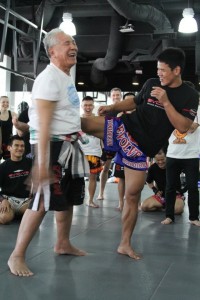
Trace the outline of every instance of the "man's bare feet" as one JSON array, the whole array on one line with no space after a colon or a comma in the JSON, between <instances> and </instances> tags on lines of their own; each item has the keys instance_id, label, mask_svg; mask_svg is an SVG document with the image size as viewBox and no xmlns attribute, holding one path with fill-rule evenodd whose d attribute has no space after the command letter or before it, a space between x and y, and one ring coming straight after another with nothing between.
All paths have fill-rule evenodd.
<instances>
[{"instance_id":1,"label":"man's bare feet","mask_svg":"<svg viewBox=\"0 0 200 300\"><path fill-rule=\"evenodd\" d=\"M32 276L34 275L32 271L28 268L25 262L24 257L17 256L11 255L8 261L8 265L11 272L13 274L17 276L22 276L27 277Z\"/></svg>"},{"instance_id":2,"label":"man's bare feet","mask_svg":"<svg viewBox=\"0 0 200 300\"><path fill-rule=\"evenodd\" d=\"M100 195L97 197L97 200L104 200L104 197Z\"/></svg>"},{"instance_id":3,"label":"man's bare feet","mask_svg":"<svg viewBox=\"0 0 200 300\"><path fill-rule=\"evenodd\" d=\"M140 260L141 258L141 256L134 251L130 246L119 246L117 250L118 253L120 254L129 256L131 258L136 260Z\"/></svg>"},{"instance_id":4,"label":"man's bare feet","mask_svg":"<svg viewBox=\"0 0 200 300\"><path fill-rule=\"evenodd\" d=\"M200 221L199 220L195 220L191 221L190 219L190 224L200 227Z\"/></svg>"},{"instance_id":5,"label":"man's bare feet","mask_svg":"<svg viewBox=\"0 0 200 300\"><path fill-rule=\"evenodd\" d=\"M121 212L122 212L123 208L119 206L114 209Z\"/></svg>"},{"instance_id":6,"label":"man's bare feet","mask_svg":"<svg viewBox=\"0 0 200 300\"><path fill-rule=\"evenodd\" d=\"M166 220L161 221L161 224L168 225L174 222L173 221L173 220L169 218L164 219Z\"/></svg>"},{"instance_id":7,"label":"man's bare feet","mask_svg":"<svg viewBox=\"0 0 200 300\"><path fill-rule=\"evenodd\" d=\"M99 205L95 204L97 203L92 202L87 204L86 205L93 208L99 208Z\"/></svg>"},{"instance_id":8,"label":"man's bare feet","mask_svg":"<svg viewBox=\"0 0 200 300\"><path fill-rule=\"evenodd\" d=\"M70 244L69 244L65 246L55 246L54 248L54 252L60 255L70 255L79 256L83 256L88 255L86 254L88 253L83 250L79 249L75 247Z\"/></svg>"}]
</instances>

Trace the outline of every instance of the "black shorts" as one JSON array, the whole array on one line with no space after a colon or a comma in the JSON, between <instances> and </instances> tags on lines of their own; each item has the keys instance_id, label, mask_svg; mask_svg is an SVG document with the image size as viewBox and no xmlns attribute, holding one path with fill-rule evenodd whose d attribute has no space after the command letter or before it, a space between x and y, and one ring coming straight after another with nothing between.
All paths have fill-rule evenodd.
<instances>
[{"instance_id":1,"label":"black shorts","mask_svg":"<svg viewBox=\"0 0 200 300\"><path fill-rule=\"evenodd\" d=\"M113 168L113 170L112 175L119 178L124 179L125 179L124 171L124 167L118 164L114 163Z\"/></svg>"},{"instance_id":2,"label":"black shorts","mask_svg":"<svg viewBox=\"0 0 200 300\"><path fill-rule=\"evenodd\" d=\"M111 151L107 151L103 149L102 148L102 153L101 160L105 162L105 161L110 160L111 160L115 157L116 153L116 152Z\"/></svg>"},{"instance_id":3,"label":"black shorts","mask_svg":"<svg viewBox=\"0 0 200 300\"><path fill-rule=\"evenodd\" d=\"M50 205L49 210L62 211L67 210L69 206L78 205L84 204L83 203L85 195L85 184L84 177L80 178L72 178L70 165L68 169L63 169L59 163L57 162L63 141L59 141L57 142L51 142L50 151L50 168L53 174L54 179L54 183L50 185ZM33 145L32 149L33 155L36 153L35 148L38 145ZM32 208L34 200L34 196L30 204L29 208Z\"/></svg>"}]
</instances>

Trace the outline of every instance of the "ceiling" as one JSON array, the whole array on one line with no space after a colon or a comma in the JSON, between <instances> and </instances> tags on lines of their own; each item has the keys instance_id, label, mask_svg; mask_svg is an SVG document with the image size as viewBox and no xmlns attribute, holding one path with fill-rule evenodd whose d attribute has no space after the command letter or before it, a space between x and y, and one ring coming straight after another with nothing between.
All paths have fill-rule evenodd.
<instances>
[{"instance_id":1,"label":"ceiling","mask_svg":"<svg viewBox=\"0 0 200 300\"><path fill-rule=\"evenodd\" d=\"M165 0L146 1L138 0L134 1L128 0L73 0L69 1L57 0L48 0L44 1L34 0L27 0L5 1L0 0L0 18L5 21L0 24L1 30L5 24L6 16L4 7L11 2L11 9L40 27L42 12L42 4L44 7L43 30L48 31L60 25L63 12L68 12L72 13L77 32L75 37L79 50L76 72L76 80L80 79L86 83L83 87L76 84L78 91L108 91L114 87L120 87L123 91L138 90L147 78L156 77L156 56L164 47L173 46L180 47L186 51L186 67L183 75L183 79L193 81L199 90L198 80L200 75L200 0L187 1ZM6 37L5 52L13 57L12 69L29 77L33 77L43 69L49 63L42 46L33 52L33 44L29 36L36 37L40 44L40 33L18 18L14 19L10 13L8 22L26 33L24 37L18 32L13 40L13 30L9 27ZM193 8L199 27L199 32L195 34L182 34L177 32L179 22L182 17L182 10L188 6ZM124 33L119 32L119 27L124 25L127 21L133 25L134 32ZM19 90L22 85L20 77L12 76L12 90ZM133 76L138 73L139 84L137 88L131 84ZM0 42L3 42L3 35L0 34ZM33 81L28 80L30 87Z\"/></svg>"}]
</instances>

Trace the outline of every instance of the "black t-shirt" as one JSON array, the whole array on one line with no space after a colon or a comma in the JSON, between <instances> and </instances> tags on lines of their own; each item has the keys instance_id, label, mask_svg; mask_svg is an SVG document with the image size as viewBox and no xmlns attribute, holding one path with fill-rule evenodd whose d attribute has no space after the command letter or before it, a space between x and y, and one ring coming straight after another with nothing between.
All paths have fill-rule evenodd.
<instances>
[{"instance_id":1,"label":"black t-shirt","mask_svg":"<svg viewBox=\"0 0 200 300\"><path fill-rule=\"evenodd\" d=\"M29 197L30 191L27 190L27 187L25 182L30 173L32 165L32 160L28 158L24 157L21 161L13 161L9 159L0 164L0 182L1 194L4 194L8 196L13 196L21 198L25 198Z\"/></svg>"},{"instance_id":2,"label":"black t-shirt","mask_svg":"<svg viewBox=\"0 0 200 300\"><path fill-rule=\"evenodd\" d=\"M30 138L30 134L29 131L23 135L23 137L25 144L25 154L29 154L31 151L30 140L29 142ZM29 122L28 109L28 108L24 110L20 113L20 114L18 118L19 121L27 124Z\"/></svg>"},{"instance_id":3,"label":"black t-shirt","mask_svg":"<svg viewBox=\"0 0 200 300\"><path fill-rule=\"evenodd\" d=\"M166 169L161 169L157 164L156 162L149 167L146 181L147 183L151 183L155 182L158 190L163 192L163 197L165 193L166 181Z\"/></svg>"},{"instance_id":4,"label":"black t-shirt","mask_svg":"<svg viewBox=\"0 0 200 300\"><path fill-rule=\"evenodd\" d=\"M152 97L150 94L153 86L158 86L166 90L168 98L174 107L179 113L192 120L194 120L197 111L199 100L198 92L185 83L182 83L180 87L174 88L170 88L166 86L161 86L159 79L154 78L147 80L142 89L135 97L135 101L137 105L136 110L130 114L123 114L122 119L128 132L129 132L136 141L141 149L147 156L154 157L162 147L167 141L174 128L172 124L171 124L163 107L156 98Z\"/></svg>"},{"instance_id":5,"label":"black t-shirt","mask_svg":"<svg viewBox=\"0 0 200 300\"><path fill-rule=\"evenodd\" d=\"M0 124L2 137L2 144L8 145L9 140L12 135L13 124L12 123L12 115L10 109L8 112L9 118L8 116L8 120L4 121L5 120L0 120Z\"/></svg>"}]
</instances>

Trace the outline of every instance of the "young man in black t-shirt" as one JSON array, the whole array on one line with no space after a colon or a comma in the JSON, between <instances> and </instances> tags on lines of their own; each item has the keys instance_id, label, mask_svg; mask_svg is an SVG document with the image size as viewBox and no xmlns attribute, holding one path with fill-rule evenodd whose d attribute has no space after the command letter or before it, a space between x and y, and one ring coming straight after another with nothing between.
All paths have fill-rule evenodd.
<instances>
[{"instance_id":1,"label":"young man in black t-shirt","mask_svg":"<svg viewBox=\"0 0 200 300\"><path fill-rule=\"evenodd\" d=\"M156 211L160 211L165 208L165 199L166 177L166 157L165 153L161 150L154 156L155 162L149 168L148 170L147 177L146 181L150 189L152 189L153 193L151 196L146 199L142 201L141 208L142 211L149 212ZM177 191L175 205L175 214L179 215L183 213L184 207L184 198L183 194L180 189L181 185L180 186L180 181L178 182L177 183Z\"/></svg>"},{"instance_id":2,"label":"young man in black t-shirt","mask_svg":"<svg viewBox=\"0 0 200 300\"><path fill-rule=\"evenodd\" d=\"M23 138L16 135L11 137L9 142L8 149L10 152L11 158L7 160L0 164L0 186L1 190L0 195L0 224L6 224L12 221L16 214L21 215L24 213L28 206L30 201L30 194L25 183L30 173L32 165L32 160L28 158L24 157L25 145Z\"/></svg>"},{"instance_id":3,"label":"young man in black t-shirt","mask_svg":"<svg viewBox=\"0 0 200 300\"><path fill-rule=\"evenodd\" d=\"M126 188L125 195L126 200L123 211L122 220L122 235L120 243L117 249L118 253L126 255L137 260L141 258L134 250L131 245L131 239L133 231L137 221L138 208L141 192L145 183L147 166L146 163L146 156L153 157L166 143L174 128L183 133L187 131L192 123L197 113L199 96L197 92L182 81L181 75L184 68L185 60L185 54L180 48L167 48L157 56L157 74L159 78L151 79L147 80L140 92L135 97L110 105L99 107L99 114L103 116L110 111L129 111L135 109L131 114L125 114L120 118L94 117L92 120L82 119L82 130L87 133L98 137L104 140L104 146L107 151L117 151L122 160L118 162L124 165L125 175L125 184Z\"/></svg>"}]
</instances>

